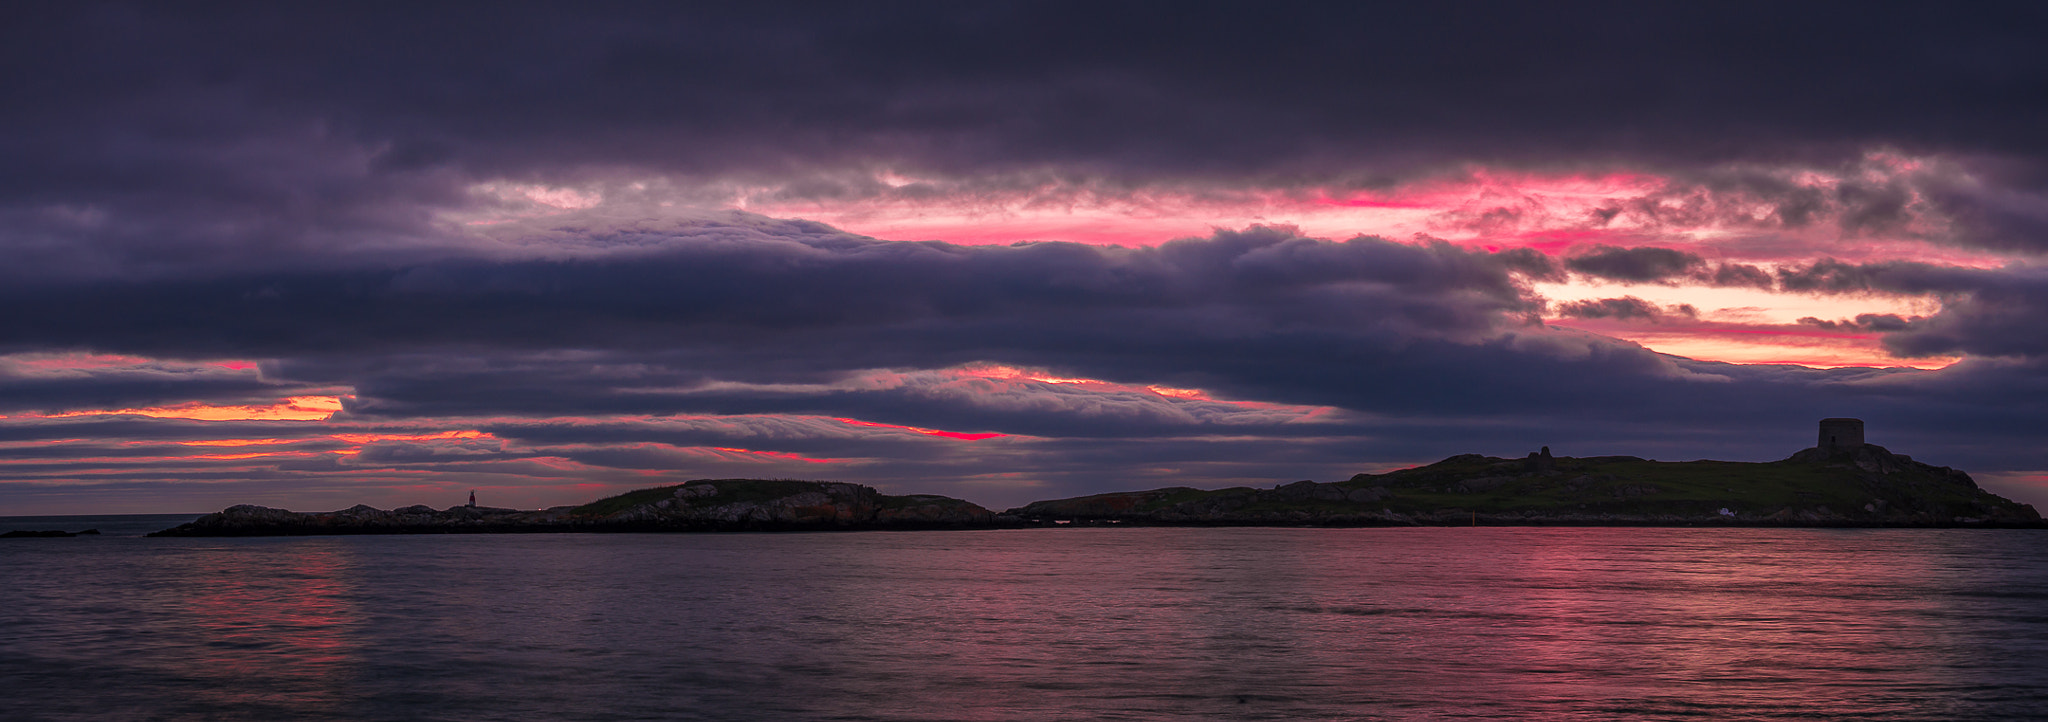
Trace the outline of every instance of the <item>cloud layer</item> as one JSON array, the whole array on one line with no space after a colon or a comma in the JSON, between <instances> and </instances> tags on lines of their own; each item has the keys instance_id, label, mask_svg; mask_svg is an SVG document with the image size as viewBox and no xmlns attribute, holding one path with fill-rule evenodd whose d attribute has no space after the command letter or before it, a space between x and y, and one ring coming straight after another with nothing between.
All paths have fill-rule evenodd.
<instances>
[{"instance_id":1,"label":"cloud layer","mask_svg":"<svg viewBox=\"0 0 2048 722\"><path fill-rule=\"evenodd\" d=\"M79 2L8 10L0 32L0 359L0 510L187 509L245 500L297 506L410 503L475 485L527 506L700 476L814 476L964 496L993 505L1117 488L1326 479L1473 450L1777 458L1805 444L1814 418L1863 416L1876 439L1923 458L2048 485L2038 447L2048 364L2048 140L2048 56L2036 50L2048 13L2027 3L1965 11L1844 4L1520 8L1132 7L1050 3L676 7L667 5L210 8ZM1723 364L1714 343L1828 346L1846 365L1962 359L1940 370Z\"/></svg>"}]
</instances>

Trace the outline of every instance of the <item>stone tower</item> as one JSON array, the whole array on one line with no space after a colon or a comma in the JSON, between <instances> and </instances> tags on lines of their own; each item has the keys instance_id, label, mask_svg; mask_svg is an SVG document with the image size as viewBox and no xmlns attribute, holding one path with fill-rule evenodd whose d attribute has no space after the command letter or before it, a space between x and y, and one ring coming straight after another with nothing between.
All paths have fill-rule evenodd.
<instances>
[{"instance_id":1,"label":"stone tower","mask_svg":"<svg viewBox=\"0 0 2048 722\"><path fill-rule=\"evenodd\" d=\"M1864 423L1861 419L1847 418L1826 418L1819 421L1819 438L1817 446L1824 450L1840 449L1851 450L1861 447L1864 443Z\"/></svg>"}]
</instances>

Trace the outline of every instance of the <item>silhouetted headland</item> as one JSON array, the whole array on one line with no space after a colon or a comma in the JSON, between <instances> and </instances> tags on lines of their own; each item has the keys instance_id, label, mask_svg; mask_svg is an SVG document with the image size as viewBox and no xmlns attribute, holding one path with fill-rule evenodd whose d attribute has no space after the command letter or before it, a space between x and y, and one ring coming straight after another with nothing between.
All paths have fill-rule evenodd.
<instances>
[{"instance_id":1,"label":"silhouetted headland","mask_svg":"<svg viewBox=\"0 0 2048 722\"><path fill-rule=\"evenodd\" d=\"M585 504L534 511L461 505L442 510L420 505L385 511L362 505L334 512L297 512L242 504L150 536L242 536L455 533L793 531L973 528L993 525L994 513L967 501L932 495L884 495L864 485L815 481L719 479L639 490Z\"/></svg>"},{"instance_id":2,"label":"silhouetted headland","mask_svg":"<svg viewBox=\"0 0 2048 722\"><path fill-rule=\"evenodd\" d=\"M384 511L362 505L334 512L296 512L249 505L238 505L151 536L215 536L446 533L786 531L982 528L1081 525L1272 526L1379 526L1418 525L1966 527L2044 527L2037 510L1983 490L1963 471L1923 463L1863 441L1862 421L1829 418L1821 423L1819 443L1780 461L1755 463L1718 461L1658 462L1631 456L1554 457L1547 446L1519 460L1466 454L1428 465L1330 483L1299 481L1265 489L1243 487L1215 490L1174 487L1035 502L1000 514L963 500L934 495L890 496L863 485L815 481L719 479L639 490L585 504L530 511L462 505L440 511L423 505Z\"/></svg>"},{"instance_id":3,"label":"silhouetted headland","mask_svg":"<svg viewBox=\"0 0 2048 722\"><path fill-rule=\"evenodd\" d=\"M1553 457L1548 447L1519 460L1461 454L1430 465L1379 474L1361 474L1339 483L1294 482L1269 489L1237 488L1218 490L1170 488L1037 502L1005 513L1035 524L1296 525L1358 526L1399 525L1836 526L1841 527L2040 527L2043 520L2033 508L1984 491L1963 471L1926 464L1863 441L1863 423L1854 419L1823 419L1818 444L1779 461L1758 463L1715 461L1657 462L1631 456Z\"/></svg>"}]
</instances>

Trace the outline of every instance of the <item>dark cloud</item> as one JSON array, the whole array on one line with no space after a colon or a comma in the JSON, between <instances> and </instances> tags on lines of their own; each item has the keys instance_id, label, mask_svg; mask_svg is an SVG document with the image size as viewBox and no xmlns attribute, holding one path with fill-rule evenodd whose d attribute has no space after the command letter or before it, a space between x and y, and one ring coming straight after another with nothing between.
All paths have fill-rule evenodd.
<instances>
[{"instance_id":1,"label":"dark cloud","mask_svg":"<svg viewBox=\"0 0 2048 722\"><path fill-rule=\"evenodd\" d=\"M252 376L216 376L127 373L82 374L68 377L14 376L0 373L0 412L59 413L82 409L134 408L193 402L205 402L222 405L251 404L269 404L282 397L303 391L303 387L265 382Z\"/></svg>"},{"instance_id":2,"label":"dark cloud","mask_svg":"<svg viewBox=\"0 0 2048 722\"><path fill-rule=\"evenodd\" d=\"M2042 252L2048 249L2048 178L2039 177L2039 168L2025 174L2014 174L2007 168L1993 167L1982 172L1983 178L1948 178L1923 190L1929 202L1954 221L1963 242L1980 247L2008 251Z\"/></svg>"},{"instance_id":3,"label":"dark cloud","mask_svg":"<svg viewBox=\"0 0 2048 722\"><path fill-rule=\"evenodd\" d=\"M1836 165L1791 172L1779 165L1739 164L1682 172L1662 189L1603 208L1599 217L1608 222L1618 218L1655 227L1685 228L1712 225L1763 230L1794 230L1825 226L1847 237L1906 234L1929 210L1920 196L1929 188L1951 183L1967 172L1957 167L1917 168L1892 154L1873 150L1861 158L1845 159Z\"/></svg>"},{"instance_id":4,"label":"dark cloud","mask_svg":"<svg viewBox=\"0 0 2048 722\"><path fill-rule=\"evenodd\" d=\"M221 398L319 387L351 390L339 427L481 428L514 443L377 441L349 459L289 457L256 463L282 474L374 475L394 468L539 479L561 477L541 457L569 459L599 470L678 468L749 474L679 449L724 447L826 458L884 459L829 471L837 479L936 479L1007 464L1075 486L1128 484L1133 469L1151 468L1184 438L1246 438L1305 453L1323 473L1377 454L1459 453L1512 436L1606 448L1625 439L1649 449L1718 449L1756 459L1789 453L1782 443L1727 431L1785 427L1787 439L1819 416L1868 415L1926 439L1926 424L1906 412L1913 404L2040 403L2025 392L1959 383L1930 398L1938 381L2031 367L1971 367L1935 374L1733 366L1666 357L1627 343L1527 323L1541 305L1519 285L1534 257L1360 238L1334 243L1263 226L1137 249L1046 243L991 247L876 242L814 225L740 215L626 240L628 251L562 260L442 261L386 268L229 275L199 280L56 279L0 293L0 346L16 349L69 348L180 358L263 358L261 382L220 390ZM1860 292L1937 292L1954 299L1941 313L1898 329L1887 317L1857 320L1903 349L2032 350L2037 337L2012 335L2036 286L2015 272L1829 262L1786 271L1787 286ZM1128 384L1195 388L1264 406L974 378L945 368L994 362ZM61 420L0 428L0 438L187 438L192 425L121 420L80 427ZM839 417L960 432L998 432L1029 441L963 442L930 437L862 438L800 417ZM1630 319L1686 313L1623 297L1569 307L1576 315ZM1040 456L1087 442L1125 445L1093 471ZM62 478L76 466L53 460L41 466L10 466L15 478ZM218 431L292 440L308 433L246 423ZM1452 419L1498 418L1507 430L1472 438ZM615 416L655 420L566 426L548 419ZM1272 403L1342 410L1314 421ZM207 474L208 463L173 463L166 473ZM688 414L759 422L684 423ZM1218 460L1201 473L1247 474ZM90 384L62 403L90 404ZM1959 422L2000 435L1995 423ZM1654 426L1687 441L1641 433ZM1309 471L1305 461L1270 468Z\"/></svg>"},{"instance_id":5,"label":"dark cloud","mask_svg":"<svg viewBox=\"0 0 2048 722\"><path fill-rule=\"evenodd\" d=\"M1158 182L1379 184L1473 162L1525 167L1621 166L1692 174L1762 162L1852 166L1872 147L1992 159L2011 167L1991 189L1952 183L1940 202L2004 243L2039 248L2041 128L2048 123L2040 6L2006 2L1965 11L1857 4L1490 8L1477 12L1299 3L1157 8L1051 3L721 6L626 3L562 9L534 4L256 8L84 2L11 10L0 34L0 131L0 242L17 274L155 274L238 265L289 265L315 250L391 260L448 243L432 222L439 210L475 203L464 190L477 179L572 181L619 173L798 186L884 166L948 179L1041 173L1135 186ZM1852 233L1892 228L1910 213L1910 188L1889 182L1849 182L1823 193L1757 175L1716 182L1767 197L1776 221L1797 228L1829 208ZM1687 204L1658 202L1668 216Z\"/></svg>"},{"instance_id":6,"label":"dark cloud","mask_svg":"<svg viewBox=\"0 0 2048 722\"><path fill-rule=\"evenodd\" d=\"M2048 337L2037 331L2048 323L2048 275L2041 267L2016 265L2001 269L1981 269L1898 261L1857 264L1825 259L1805 266L1779 269L1779 283L1788 290L1827 294L1864 294L1877 293L1915 295L1940 300L1941 310L1927 317L1894 322L1882 316L1859 317L1856 324L1885 333L1885 347L1900 356L1915 357L1961 354L2037 358L2048 355Z\"/></svg>"},{"instance_id":7,"label":"dark cloud","mask_svg":"<svg viewBox=\"0 0 2048 722\"><path fill-rule=\"evenodd\" d=\"M980 349L1028 344L1017 332L1064 337L1075 343L1109 334L1170 344L1177 335L1212 338L1251 337L1292 329L1331 329L1356 337L1473 339L1484 337L1537 307L1508 272L1517 264L1443 245L1417 247L1370 238L1333 242L1298 237L1290 229L1261 227L1136 250L1049 242L1002 247L880 242L847 235L813 236L811 223L776 224L740 217L753 225L707 223L665 235L659 251L573 261L451 262L388 269L243 275L195 280L22 284L0 294L0 348L78 347L156 355L262 357L458 348L697 350L760 348L785 358L801 358L803 349L856 355L871 366L904 365L938 356L977 361Z\"/></svg>"},{"instance_id":8,"label":"dark cloud","mask_svg":"<svg viewBox=\"0 0 2048 722\"><path fill-rule=\"evenodd\" d=\"M1651 247L1626 248L1602 245L1569 257L1564 262L1567 267L1594 277L1629 282L1663 282L1686 277L1705 263L1697 254L1667 248Z\"/></svg>"},{"instance_id":9,"label":"dark cloud","mask_svg":"<svg viewBox=\"0 0 2048 722\"><path fill-rule=\"evenodd\" d=\"M375 425L357 424L340 421L317 425L293 421L203 421L175 418L148 418L126 415L95 415L79 417L19 419L0 425L0 442L48 442L53 440L117 438L150 442L169 442L223 439L281 439L291 443L323 441L331 434L414 433L440 431L438 421L384 422Z\"/></svg>"},{"instance_id":10,"label":"dark cloud","mask_svg":"<svg viewBox=\"0 0 2048 722\"><path fill-rule=\"evenodd\" d=\"M1716 267L1711 274L1704 279L1712 285L1723 287L1754 287L1768 290L1775 287L1775 282L1769 273L1756 266L1744 264L1724 264Z\"/></svg>"},{"instance_id":11,"label":"dark cloud","mask_svg":"<svg viewBox=\"0 0 2048 722\"><path fill-rule=\"evenodd\" d=\"M1831 330L1865 330L1885 332L1908 330L1924 322L1922 317L1905 318L1895 314L1861 314L1853 319L1836 321L1825 320L1814 317L1803 317L1797 320L1798 323Z\"/></svg>"},{"instance_id":12,"label":"dark cloud","mask_svg":"<svg viewBox=\"0 0 2048 722\"><path fill-rule=\"evenodd\" d=\"M2048 280L2037 273L2023 282L2002 278L1962 293L1950 295L1944 299L1941 311L1903 330L1885 335L1886 346L1902 356L1927 356L1949 354L2020 357L2036 359L2048 356L2048 335L2040 331L2048 325Z\"/></svg>"},{"instance_id":13,"label":"dark cloud","mask_svg":"<svg viewBox=\"0 0 2048 722\"><path fill-rule=\"evenodd\" d=\"M1611 318L1617 320L1639 320L1654 323L1673 317L1697 319L1698 309L1690 304L1679 304L1671 306L1662 306L1631 296L1626 297L1577 301L1560 304L1557 311L1562 316L1578 318Z\"/></svg>"},{"instance_id":14,"label":"dark cloud","mask_svg":"<svg viewBox=\"0 0 2048 722\"><path fill-rule=\"evenodd\" d=\"M1627 283L1676 283L1689 282L1722 287L1750 287L1772 290L1776 284L1769 273L1754 265L1732 263L1710 264L1698 254L1675 249L1652 246L1625 247L1599 245L1577 251L1562 261L1562 267L1596 278ZM1553 280L1556 276L1547 277L1531 272L1532 279Z\"/></svg>"},{"instance_id":15,"label":"dark cloud","mask_svg":"<svg viewBox=\"0 0 2048 722\"><path fill-rule=\"evenodd\" d=\"M1532 280L1540 281L1563 282L1568 278L1560 264L1549 256L1531 248L1513 248L1500 251L1494 256L1500 263Z\"/></svg>"},{"instance_id":16,"label":"dark cloud","mask_svg":"<svg viewBox=\"0 0 2048 722\"><path fill-rule=\"evenodd\" d=\"M834 478L965 490L995 467L1030 475L1029 498L1137 485L1344 476L1365 461L1561 445L1775 459L1819 416L1859 415L1934 454L2035 469L2017 431L2042 416L2044 285L2038 269L1824 261L1768 272L1671 248L1602 246L1558 261L1528 249L1489 253L1363 237L1337 242L1261 227L1134 250L1051 243L996 247L879 242L806 221L676 212L649 218L529 217L519 194L547 185L621 189L646 179L679 205L723 203L739 187L785 199L986 197L1040 186L1134 198L1154 189L1376 187L1485 169L1664 174L1670 186L1572 221L1660 229L1707 222L1767 234L1905 235L2020 252L2043 249L2048 57L2038 51L2045 11L2031 3L1945 8L1857 4L1527 7L1133 6L1063 3L539 6L237 7L85 2L0 9L0 345L0 354L119 352L159 359L261 359L260 375L143 365L75 372L0 367L0 428L10 489L91 486L122 494L184 482L192 498L265 503L291 492L353 504L362 488L408 489L429 471L447 484L620 483L619 469L751 476L773 461L686 451L717 447L864 460L830 469ZM1943 305L1926 319L1856 318L1899 353L1988 356L1936 373L1706 364L1533 323L1542 306L1525 285L1574 273L1630 283L1701 283L1818 293L1921 294ZM253 405L296 393L351 393L345 414L323 425L129 418L41 419L27 413L194 402ZM945 370L989 361L1127 384L1201 388L1220 401L961 379ZM783 413L1015 435L993 442L853 435ZM284 440L277 458L153 462L148 454L224 437ZM380 440L343 459L322 433L428 434L477 426L505 442ZM1489 200L1462 222L1504 232L1542 209ZM1674 310L1610 298L1569 308L1582 317L1651 318ZM1274 404L1336 409L1307 424ZM899 188L874 178L883 169L921 178ZM461 226L485 210L514 224ZM81 474L78 458L120 459Z\"/></svg>"},{"instance_id":17,"label":"dark cloud","mask_svg":"<svg viewBox=\"0 0 2048 722\"><path fill-rule=\"evenodd\" d=\"M1679 375L1672 363L1638 348L1578 338L1551 338L1528 320L1541 308L1518 280L1533 258L1360 238L1339 242L1303 238L1283 228L1258 228L1134 249L1050 243L995 247L885 243L744 215L688 228L636 246L658 250L570 261L444 262L388 269L248 275L192 281L53 281L1 295L0 348L80 347L157 356L264 358L264 383L350 388L349 414L381 418L609 413L809 413L963 430L1130 437L1158 429L1206 426L1289 436L1282 419L1259 421L1213 402L1163 402L1151 395L965 393L921 382L888 389L829 388L866 369L925 369L977 362L1012 363L1116 381L1213 389L1234 398L1365 408L1493 407L1515 381L1487 369L1504 361L1530 371L1585 364L1613 377ZM1586 382L1562 377L1545 396L1572 397ZM746 386L826 384L802 393Z\"/></svg>"},{"instance_id":18,"label":"dark cloud","mask_svg":"<svg viewBox=\"0 0 2048 722\"><path fill-rule=\"evenodd\" d=\"M1923 293L1937 291L1939 286L1928 283L1932 275L1944 272L1936 266L1918 262L1898 261L1858 264L1823 258L1803 267L1787 267L1778 269L1778 282L1785 290L1824 293L1864 293L1876 291L1898 293ZM1952 289L1959 289L1960 285L1948 285Z\"/></svg>"}]
</instances>

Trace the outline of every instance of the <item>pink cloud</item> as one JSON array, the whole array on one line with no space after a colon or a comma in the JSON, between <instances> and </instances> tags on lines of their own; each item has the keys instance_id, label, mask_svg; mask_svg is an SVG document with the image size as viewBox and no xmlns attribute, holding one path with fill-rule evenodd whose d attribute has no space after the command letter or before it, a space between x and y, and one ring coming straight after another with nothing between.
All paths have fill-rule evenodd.
<instances>
[{"instance_id":1,"label":"pink cloud","mask_svg":"<svg viewBox=\"0 0 2048 722\"><path fill-rule=\"evenodd\" d=\"M1822 368L1857 367L1906 367L1924 369L1941 369L1961 360L1956 357L1898 358L1883 347L1881 333L1835 331L1797 324L1745 324L1669 318L1655 323L1610 319L1565 318L1545 320L1548 325L1570 328L1634 342L1652 350L1690 358L1752 364L1786 364Z\"/></svg>"},{"instance_id":2,"label":"pink cloud","mask_svg":"<svg viewBox=\"0 0 2048 722\"><path fill-rule=\"evenodd\" d=\"M971 433L955 432L856 420L848 418L835 418L834 420L847 424L866 427L885 428L906 430L925 435L968 441L976 441L991 438L1005 437L1007 434L989 432L985 433Z\"/></svg>"}]
</instances>

